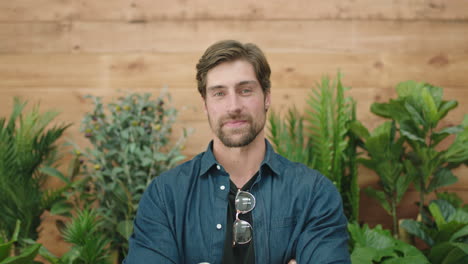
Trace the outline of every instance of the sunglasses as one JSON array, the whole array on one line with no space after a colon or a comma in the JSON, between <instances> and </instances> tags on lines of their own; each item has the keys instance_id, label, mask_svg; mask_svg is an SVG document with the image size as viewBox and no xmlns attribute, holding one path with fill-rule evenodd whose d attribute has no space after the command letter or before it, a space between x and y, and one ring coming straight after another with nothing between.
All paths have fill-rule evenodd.
<instances>
[{"instance_id":1,"label":"sunglasses","mask_svg":"<svg viewBox=\"0 0 468 264\"><path fill-rule=\"evenodd\" d=\"M237 244L246 244L251 241L252 237L253 230L251 224L246 221L239 219L239 214L245 214L253 210L255 206L255 197L250 193L239 189L237 193L235 198L236 218L233 225L233 247Z\"/></svg>"}]
</instances>

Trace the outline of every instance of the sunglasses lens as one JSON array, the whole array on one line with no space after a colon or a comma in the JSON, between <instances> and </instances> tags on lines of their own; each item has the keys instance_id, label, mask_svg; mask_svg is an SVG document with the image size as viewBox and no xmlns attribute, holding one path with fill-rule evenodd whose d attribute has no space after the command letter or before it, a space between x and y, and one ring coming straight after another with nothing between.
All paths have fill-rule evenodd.
<instances>
[{"instance_id":1,"label":"sunglasses lens","mask_svg":"<svg viewBox=\"0 0 468 264\"><path fill-rule=\"evenodd\" d=\"M240 244L244 244L250 242L250 241L252 237L252 227L248 222L241 220L235 220L233 228L233 236L235 243Z\"/></svg>"},{"instance_id":2,"label":"sunglasses lens","mask_svg":"<svg viewBox=\"0 0 468 264\"><path fill-rule=\"evenodd\" d=\"M255 199L253 195L248 192L240 191L237 195L235 200L235 204L236 210L240 211L242 213L246 213L252 210L255 206Z\"/></svg>"}]
</instances>

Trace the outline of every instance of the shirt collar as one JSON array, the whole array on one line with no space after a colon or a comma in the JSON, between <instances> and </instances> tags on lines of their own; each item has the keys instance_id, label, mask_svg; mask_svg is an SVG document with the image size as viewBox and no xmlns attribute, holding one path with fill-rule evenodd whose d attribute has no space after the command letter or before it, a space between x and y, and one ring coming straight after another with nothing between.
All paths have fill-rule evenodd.
<instances>
[{"instance_id":1,"label":"shirt collar","mask_svg":"<svg viewBox=\"0 0 468 264\"><path fill-rule=\"evenodd\" d=\"M269 167L276 175L279 175L281 165L278 157L269 141L265 138L266 148L265 156L260 166L261 168L265 166ZM212 150L213 144L212 140L208 145L207 149L203 155L201 159L200 175L206 174L209 169L218 164Z\"/></svg>"}]
</instances>

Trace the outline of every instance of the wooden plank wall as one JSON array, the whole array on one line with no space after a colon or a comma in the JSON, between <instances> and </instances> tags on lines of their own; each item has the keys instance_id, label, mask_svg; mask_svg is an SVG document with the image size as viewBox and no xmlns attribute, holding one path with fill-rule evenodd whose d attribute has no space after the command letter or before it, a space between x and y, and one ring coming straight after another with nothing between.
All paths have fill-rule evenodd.
<instances>
[{"instance_id":1,"label":"wooden plank wall","mask_svg":"<svg viewBox=\"0 0 468 264\"><path fill-rule=\"evenodd\" d=\"M84 0L17 0L13 1L0 1L0 117L10 114L13 96L20 96L35 102L41 100L43 108L53 108L62 111L58 121L74 122L66 136L79 144L86 144L79 132L79 122L91 105L81 97L86 94L100 95L110 99L120 95L119 90L145 91L157 94L166 85L172 95L174 104L181 111L177 127L195 128L195 132L188 141L185 153L190 157L205 149L211 135L196 88L195 77L195 63L210 44L222 39L235 39L258 44L266 53L272 68L272 87L273 107L278 110L294 105L303 108L310 88L324 75L335 75L337 70L342 70L345 85L353 87L349 94L358 101L358 118L370 128L375 127L382 121L370 113L369 108L372 102L383 102L395 96L394 87L398 82L408 80L426 81L445 88L445 98L459 100L460 106L447 117L445 124L459 124L468 108L468 0L356 0L352 1L340 0L319 1L305 0L282 0L270 1L240 0L236 1L184 0L165 1L159 0L124 0L106 1ZM362 195L361 218L372 225L383 223L388 227L391 222L377 203ZM60 254L66 249L53 227L53 218L46 215L41 239L52 251ZM411 189L400 208L401 217L415 217L417 193ZM456 171L461 181L448 189L459 192L468 203L468 169L464 167ZM362 168L360 175L361 186L375 185L378 178L371 172Z\"/></svg>"}]
</instances>

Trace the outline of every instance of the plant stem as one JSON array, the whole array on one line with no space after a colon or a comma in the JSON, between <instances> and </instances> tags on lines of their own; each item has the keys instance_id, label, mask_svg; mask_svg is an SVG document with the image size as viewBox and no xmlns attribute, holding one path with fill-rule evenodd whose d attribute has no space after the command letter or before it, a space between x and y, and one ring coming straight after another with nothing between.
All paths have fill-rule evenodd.
<instances>
[{"instance_id":1,"label":"plant stem","mask_svg":"<svg viewBox=\"0 0 468 264\"><path fill-rule=\"evenodd\" d=\"M424 179L423 181L424 177L423 175L420 180L420 198L419 209L419 213L421 216L422 218L423 214L423 208L425 201L425 188Z\"/></svg>"},{"instance_id":2,"label":"plant stem","mask_svg":"<svg viewBox=\"0 0 468 264\"><path fill-rule=\"evenodd\" d=\"M397 215L396 208L396 196L392 197L391 206L392 211L393 225L393 235L397 240L399 237L399 228Z\"/></svg>"}]
</instances>

